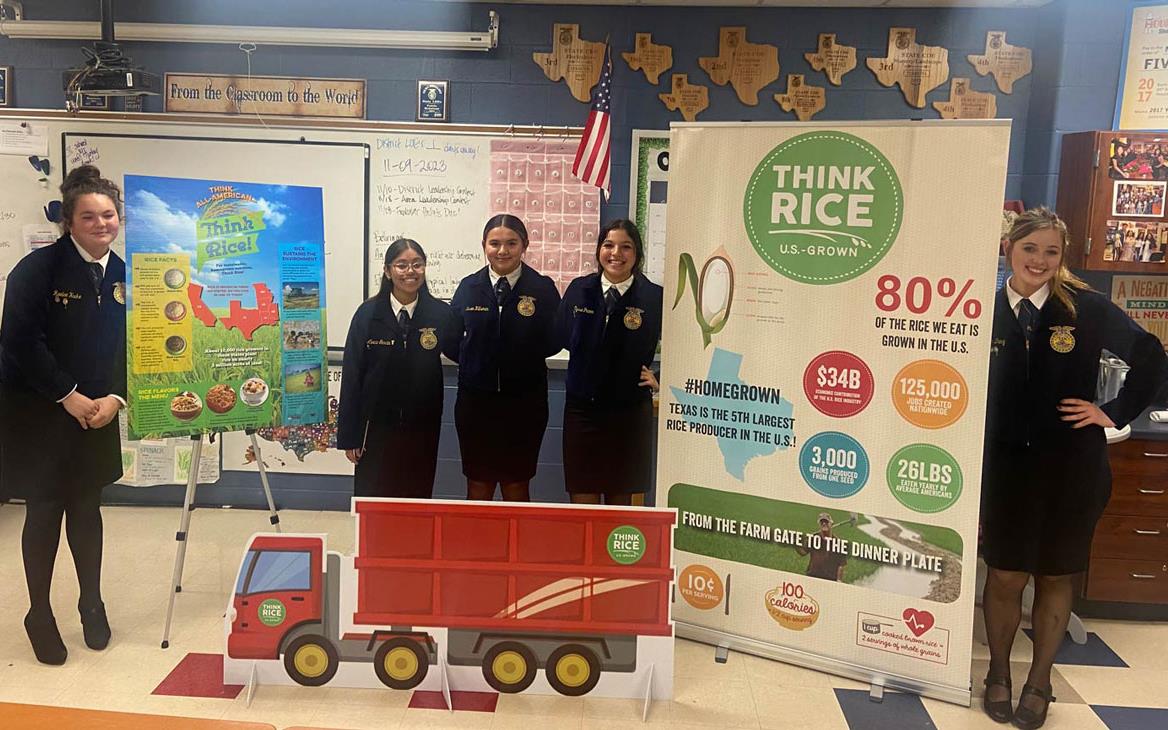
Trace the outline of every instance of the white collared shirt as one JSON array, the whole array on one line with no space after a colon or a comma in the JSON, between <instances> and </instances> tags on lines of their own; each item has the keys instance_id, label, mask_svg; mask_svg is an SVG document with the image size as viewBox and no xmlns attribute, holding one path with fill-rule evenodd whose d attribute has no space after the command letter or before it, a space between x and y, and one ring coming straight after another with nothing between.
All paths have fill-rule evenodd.
<instances>
[{"instance_id":1,"label":"white collared shirt","mask_svg":"<svg viewBox=\"0 0 1168 730\"><path fill-rule=\"evenodd\" d=\"M511 288L514 289L524 267L521 262L520 265L506 276ZM492 288L497 286L499 279L504 278L499 275L488 265L488 270L490 281Z\"/></svg>"},{"instance_id":2,"label":"white collared shirt","mask_svg":"<svg viewBox=\"0 0 1168 730\"><path fill-rule=\"evenodd\" d=\"M1049 283L1045 284L1037 291L1028 297L1024 297L1020 294L1016 292L1012 286L1012 277L1007 281L1006 292L1009 304L1016 317L1018 316L1020 309L1020 304L1023 299L1029 299L1036 309L1040 311L1048 298L1050 293L1050 287Z\"/></svg>"},{"instance_id":3,"label":"white collared shirt","mask_svg":"<svg viewBox=\"0 0 1168 730\"><path fill-rule=\"evenodd\" d=\"M400 318L400 312L404 309L409 315L412 321L418 300L418 297L415 297L414 301L409 304L403 304L399 302L395 295L391 292L390 297L390 303L395 319Z\"/></svg>"},{"instance_id":4,"label":"white collared shirt","mask_svg":"<svg viewBox=\"0 0 1168 730\"><path fill-rule=\"evenodd\" d=\"M631 287L635 277L632 274L623 281L619 283L611 282L608 278L606 273L602 273L601 279L602 287L602 294L606 294L610 288L615 288L619 296L623 296Z\"/></svg>"},{"instance_id":5,"label":"white collared shirt","mask_svg":"<svg viewBox=\"0 0 1168 730\"><path fill-rule=\"evenodd\" d=\"M106 254L99 259L94 259L71 235L70 238L80 256L87 263L98 263L102 266L103 277L107 267L110 255L110 249L107 249Z\"/></svg>"}]
</instances>

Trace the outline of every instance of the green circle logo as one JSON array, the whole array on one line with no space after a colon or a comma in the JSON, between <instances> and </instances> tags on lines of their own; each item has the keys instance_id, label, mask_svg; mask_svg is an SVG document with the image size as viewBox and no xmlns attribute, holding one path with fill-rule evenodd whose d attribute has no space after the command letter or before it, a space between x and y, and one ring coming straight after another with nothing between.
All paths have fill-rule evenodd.
<instances>
[{"instance_id":1,"label":"green circle logo","mask_svg":"<svg viewBox=\"0 0 1168 730\"><path fill-rule=\"evenodd\" d=\"M923 513L936 513L951 507L958 499L962 490L963 478L960 466L951 454L937 446L921 443L905 446L894 454L887 467L887 481L894 497L909 509Z\"/></svg>"},{"instance_id":2,"label":"green circle logo","mask_svg":"<svg viewBox=\"0 0 1168 730\"><path fill-rule=\"evenodd\" d=\"M608 537L607 546L610 557L619 564L627 565L636 563L643 557L645 550L645 539L643 533L636 527L626 525L615 528Z\"/></svg>"},{"instance_id":3,"label":"green circle logo","mask_svg":"<svg viewBox=\"0 0 1168 730\"><path fill-rule=\"evenodd\" d=\"M821 131L797 135L776 146L759 164L748 182L744 198L744 221L749 239L758 253L775 271L791 279L808 284L833 284L850 280L871 269L885 256L897 237L903 216L903 193L893 165L871 144L853 135L837 131Z\"/></svg>"},{"instance_id":4,"label":"green circle logo","mask_svg":"<svg viewBox=\"0 0 1168 730\"><path fill-rule=\"evenodd\" d=\"M286 618L286 608L282 602L276 599L266 599L258 606L258 619L265 625L271 627L278 626L284 622Z\"/></svg>"}]
</instances>

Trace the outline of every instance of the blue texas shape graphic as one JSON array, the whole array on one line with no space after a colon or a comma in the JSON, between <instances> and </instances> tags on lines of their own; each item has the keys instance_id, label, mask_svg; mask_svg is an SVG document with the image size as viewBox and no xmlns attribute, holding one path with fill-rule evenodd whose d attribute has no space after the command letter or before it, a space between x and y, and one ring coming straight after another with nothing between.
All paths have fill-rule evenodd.
<instances>
[{"instance_id":1,"label":"blue texas shape graphic","mask_svg":"<svg viewBox=\"0 0 1168 730\"><path fill-rule=\"evenodd\" d=\"M793 404L779 395L779 390L761 385L754 393L755 397L728 397L723 393L714 395L687 392L686 388L671 386L671 391L683 410L683 417L691 430L700 433L704 430L717 434L717 441L727 472L740 481L744 481L746 464L753 458L770 455L778 449L784 450L793 444L793 427L780 428L773 424L792 424ZM736 386L750 387L739 376L743 355L715 347L706 382L715 386L714 392L732 389ZM744 414L735 419L714 417L714 410ZM757 436L761 432L770 433L770 443Z\"/></svg>"}]
</instances>

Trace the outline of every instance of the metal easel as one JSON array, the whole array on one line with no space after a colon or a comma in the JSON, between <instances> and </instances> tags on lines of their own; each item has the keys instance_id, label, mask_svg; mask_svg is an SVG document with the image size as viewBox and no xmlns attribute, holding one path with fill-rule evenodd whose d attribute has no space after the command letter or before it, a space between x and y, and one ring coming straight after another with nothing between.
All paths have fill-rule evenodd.
<instances>
[{"instance_id":1,"label":"metal easel","mask_svg":"<svg viewBox=\"0 0 1168 730\"><path fill-rule=\"evenodd\" d=\"M179 530L176 534L177 548L174 566L163 638L161 644L162 649L168 648L176 595L182 591L181 584L190 525L190 517L195 508L193 502L197 482L203 442L202 435L195 435L190 437L192 442L192 454ZM255 429L248 428L244 431L249 437L258 468L262 486L270 514L270 521L278 533L282 531L279 515L274 502Z\"/></svg>"}]
</instances>

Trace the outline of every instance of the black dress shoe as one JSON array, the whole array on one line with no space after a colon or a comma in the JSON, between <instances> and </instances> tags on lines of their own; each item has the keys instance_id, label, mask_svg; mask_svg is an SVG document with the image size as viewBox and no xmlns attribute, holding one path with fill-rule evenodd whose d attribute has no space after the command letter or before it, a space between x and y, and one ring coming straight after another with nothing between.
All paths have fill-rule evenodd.
<instances>
[{"instance_id":1,"label":"black dress shoe","mask_svg":"<svg viewBox=\"0 0 1168 730\"><path fill-rule=\"evenodd\" d=\"M1052 687L1048 685L1045 690L1026 683L1023 688L1019 700L1019 704L1013 718L1014 726L1023 730L1036 730L1044 725L1047 715L1050 703L1056 700L1051 691ZM1028 695L1033 695L1045 701L1040 712L1023 705L1021 700Z\"/></svg>"},{"instance_id":2,"label":"black dress shoe","mask_svg":"<svg viewBox=\"0 0 1168 730\"><path fill-rule=\"evenodd\" d=\"M100 603L94 608L83 608L79 606L85 642L88 647L94 650L102 650L107 647L111 636L111 631L104 608L104 604Z\"/></svg>"},{"instance_id":3,"label":"black dress shoe","mask_svg":"<svg viewBox=\"0 0 1168 730\"><path fill-rule=\"evenodd\" d=\"M51 613L46 616L36 615L30 612L24 619L25 629L37 659L41 663L49 665L63 665L67 658L67 649L64 644Z\"/></svg>"},{"instance_id":4,"label":"black dress shoe","mask_svg":"<svg viewBox=\"0 0 1168 730\"><path fill-rule=\"evenodd\" d=\"M1012 685L1010 676L999 677L987 676L984 680L986 693L983 697L983 708L986 714L994 721L1000 723L1008 723L1014 718L1014 711L1011 697ZM1006 700L992 701L988 699L991 686L1000 686L1006 688Z\"/></svg>"}]
</instances>

